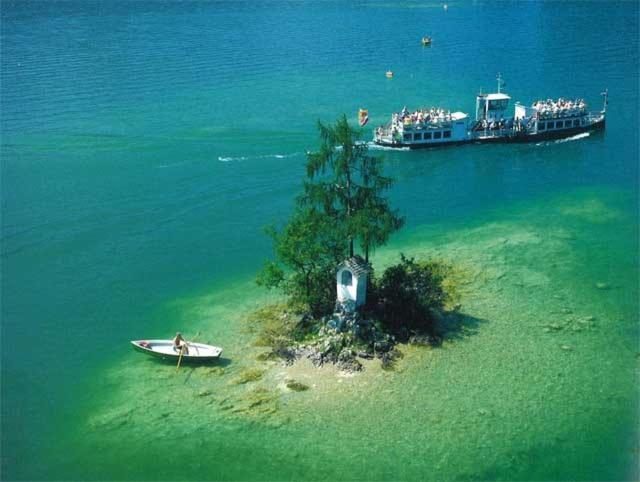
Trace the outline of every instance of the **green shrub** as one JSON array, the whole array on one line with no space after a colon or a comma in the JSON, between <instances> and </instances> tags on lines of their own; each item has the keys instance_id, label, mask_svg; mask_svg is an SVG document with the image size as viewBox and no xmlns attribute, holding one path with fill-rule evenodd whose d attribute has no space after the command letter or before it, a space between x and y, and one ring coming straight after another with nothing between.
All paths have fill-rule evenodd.
<instances>
[{"instance_id":1,"label":"green shrub","mask_svg":"<svg viewBox=\"0 0 640 482\"><path fill-rule=\"evenodd\" d=\"M435 312L442 309L447 299L447 293L443 287L443 283L450 268L443 263L430 261L417 261L413 258L408 258L401 254L401 262L386 269L379 280L374 282L372 296L377 314L381 320L386 331L392 332L401 338L406 338L410 331L433 333L435 328Z\"/></svg>"}]
</instances>

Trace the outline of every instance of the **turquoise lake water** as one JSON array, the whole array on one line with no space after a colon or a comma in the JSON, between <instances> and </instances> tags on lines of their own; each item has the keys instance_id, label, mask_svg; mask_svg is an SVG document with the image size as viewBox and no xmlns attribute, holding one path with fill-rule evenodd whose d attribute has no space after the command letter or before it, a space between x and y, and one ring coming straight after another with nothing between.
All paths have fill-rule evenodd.
<instances>
[{"instance_id":1,"label":"turquoise lake water","mask_svg":"<svg viewBox=\"0 0 640 482\"><path fill-rule=\"evenodd\" d=\"M638 207L639 7L637 2L450 2L446 11L439 2L321 2L11 1L0 2L2 383L1 478L14 480L637 480L639 452ZM450 260L465 273L462 329L439 349L407 348L395 372L383 372L375 362L353 378L324 367L261 365L244 321L248 313L276 296L256 288L253 278L272 248L261 227L286 220L304 173L305 153L319 145L315 121L332 122L344 112L355 124L359 107L369 109L372 128L403 107L438 106L473 113L476 92L494 90L496 73L501 71L514 102L553 97L584 97L594 111L601 109L603 88L611 93L606 132L540 144L476 146L410 152L378 150L396 184L389 196L408 222L373 258L377 267L393 263L401 252ZM174 369L131 352L129 339L170 337L176 330L225 347L225 358L218 368ZM257 365L265 373L259 382L237 385L238 374ZM286 376L301 380L313 388L298 394L281 388ZM425 33L435 38L430 48L419 45Z\"/></svg>"}]
</instances>

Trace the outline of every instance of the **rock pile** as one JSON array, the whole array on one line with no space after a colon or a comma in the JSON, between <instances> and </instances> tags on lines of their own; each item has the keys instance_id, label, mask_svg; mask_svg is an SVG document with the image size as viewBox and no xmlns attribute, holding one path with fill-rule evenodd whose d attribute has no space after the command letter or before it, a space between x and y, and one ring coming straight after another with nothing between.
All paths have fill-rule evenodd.
<instances>
[{"instance_id":1,"label":"rock pile","mask_svg":"<svg viewBox=\"0 0 640 482\"><path fill-rule=\"evenodd\" d=\"M438 335L412 332L408 330L392 335L385 331L381 322L357 310L353 302L337 303L333 314L316 320L310 314L295 314L288 312L277 315L286 322L284 330L276 323L276 328L268 327L269 336L265 338L272 351L259 354L258 360L265 361L281 359L290 364L299 359L308 359L316 366L321 366L327 363L333 364L348 372L355 372L363 370L361 360L379 358L384 369L393 369L395 361L403 355L396 347L397 342L428 346L438 346L442 341Z\"/></svg>"},{"instance_id":2,"label":"rock pile","mask_svg":"<svg viewBox=\"0 0 640 482\"><path fill-rule=\"evenodd\" d=\"M316 366L321 366L327 363L335 364L342 370L350 372L362 371L363 367L358 358L365 359L379 358L384 362L390 363L401 355L395 348L396 341L394 337L383 332L370 320L365 318L358 312L342 309L330 316L324 317L319 321L320 327L316 336L306 342L276 349L274 352L289 363L293 363L296 359L307 358Z\"/></svg>"}]
</instances>

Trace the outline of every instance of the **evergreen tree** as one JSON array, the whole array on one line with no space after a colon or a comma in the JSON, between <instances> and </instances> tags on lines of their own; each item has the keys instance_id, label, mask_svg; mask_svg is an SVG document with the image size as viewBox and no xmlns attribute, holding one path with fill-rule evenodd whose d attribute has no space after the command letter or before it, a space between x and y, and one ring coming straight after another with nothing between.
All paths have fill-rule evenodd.
<instances>
[{"instance_id":1,"label":"evergreen tree","mask_svg":"<svg viewBox=\"0 0 640 482\"><path fill-rule=\"evenodd\" d=\"M318 123L321 139L319 151L308 153L307 174L303 193L297 200L297 206L291 219L281 232L272 227L268 231L274 242L276 261L268 262L258 277L258 283L268 287L280 287L293 298L303 302L317 315L330 312L336 297L335 271L337 266L345 257L354 255L354 242L358 241L368 259L370 251L386 242L390 234L402 226L404 220L389 205L383 194L392 184L392 179L382 175L382 159L368 155L367 145L359 141L360 133L351 129L344 114L334 126Z\"/></svg>"},{"instance_id":2,"label":"evergreen tree","mask_svg":"<svg viewBox=\"0 0 640 482\"><path fill-rule=\"evenodd\" d=\"M382 171L383 162L381 158L368 155L368 145L360 141L361 135L349 125L344 114L334 126L318 123L322 142L319 150L308 154L307 171L308 180L304 183L304 193L299 200L301 204L323 212L344 228L348 240L349 256L354 256L354 240L359 241L367 260L371 250L387 241L390 234L400 228L404 221L395 210L390 209L387 199L381 195L394 183L391 178L383 176Z\"/></svg>"}]
</instances>

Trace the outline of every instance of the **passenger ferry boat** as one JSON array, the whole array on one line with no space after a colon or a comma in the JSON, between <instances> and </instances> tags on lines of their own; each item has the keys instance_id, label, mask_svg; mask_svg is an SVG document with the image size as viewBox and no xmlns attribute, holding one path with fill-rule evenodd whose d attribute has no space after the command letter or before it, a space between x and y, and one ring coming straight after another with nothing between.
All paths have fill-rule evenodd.
<instances>
[{"instance_id":1,"label":"passenger ferry boat","mask_svg":"<svg viewBox=\"0 0 640 482\"><path fill-rule=\"evenodd\" d=\"M508 118L507 111L511 97L502 91L502 78L498 75L498 92L486 94L480 93L476 98L475 121L470 121L467 113L446 111L441 108L420 109L410 113L405 107L402 111L393 114L390 122L374 129L374 141L377 145L399 148L421 148L447 144L502 142L528 142L569 137L585 131L604 129L608 96L607 90L601 93L604 97L604 106L600 112L588 112L586 103L581 99L538 100L528 107L516 101L514 116Z\"/></svg>"}]
</instances>

